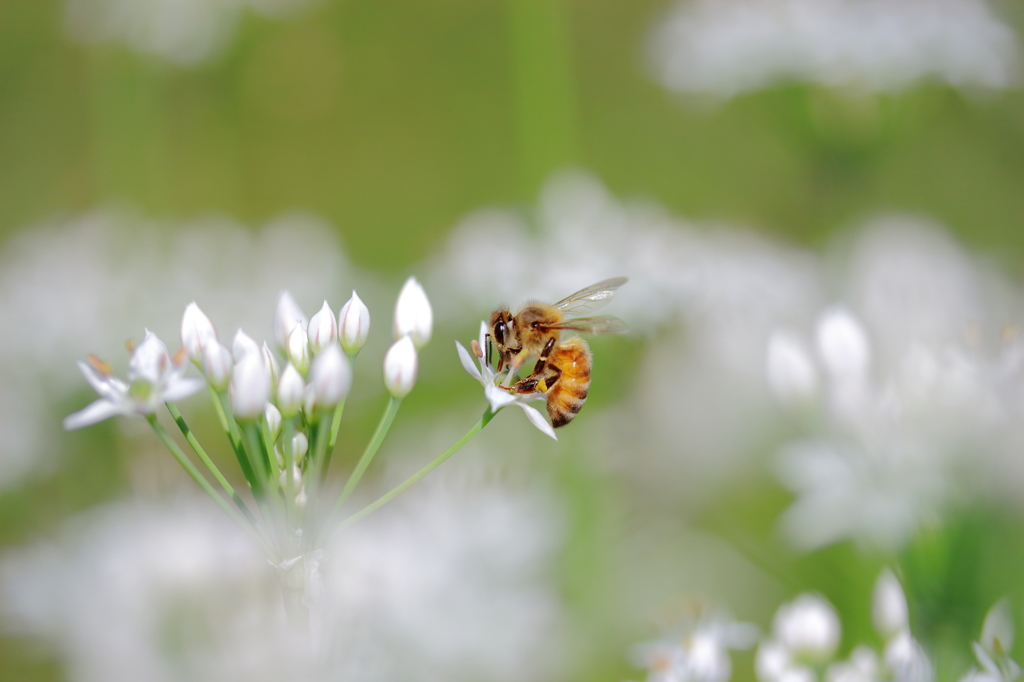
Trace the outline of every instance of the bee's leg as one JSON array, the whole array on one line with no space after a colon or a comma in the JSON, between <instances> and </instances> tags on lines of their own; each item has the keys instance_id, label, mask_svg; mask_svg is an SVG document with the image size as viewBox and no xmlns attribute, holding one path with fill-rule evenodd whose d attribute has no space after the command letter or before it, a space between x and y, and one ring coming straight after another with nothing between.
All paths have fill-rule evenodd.
<instances>
[{"instance_id":1,"label":"bee's leg","mask_svg":"<svg viewBox=\"0 0 1024 682\"><path fill-rule=\"evenodd\" d=\"M486 333L485 338L485 361L488 367L491 363L491 354L492 352L491 335Z\"/></svg>"},{"instance_id":2,"label":"bee's leg","mask_svg":"<svg viewBox=\"0 0 1024 682\"><path fill-rule=\"evenodd\" d=\"M555 339L551 338L547 342L540 353L539 358L530 377L534 377L543 373L546 367L547 361L555 345Z\"/></svg>"}]
</instances>

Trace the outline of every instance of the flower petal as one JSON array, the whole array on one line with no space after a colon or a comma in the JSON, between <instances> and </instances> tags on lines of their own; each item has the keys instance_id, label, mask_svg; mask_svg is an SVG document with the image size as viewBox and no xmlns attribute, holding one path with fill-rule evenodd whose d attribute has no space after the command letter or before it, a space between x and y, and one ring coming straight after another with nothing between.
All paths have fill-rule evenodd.
<instances>
[{"instance_id":1,"label":"flower petal","mask_svg":"<svg viewBox=\"0 0 1024 682\"><path fill-rule=\"evenodd\" d=\"M112 417L126 413L123 409L106 399L100 399L95 401L83 409L66 417L63 421L63 426L65 430L73 430L94 424Z\"/></svg>"},{"instance_id":2,"label":"flower petal","mask_svg":"<svg viewBox=\"0 0 1024 682\"><path fill-rule=\"evenodd\" d=\"M201 390L206 383L203 379L191 377L186 377L178 379L166 387L161 396L161 400L165 402L175 402L191 396Z\"/></svg>"},{"instance_id":3,"label":"flower petal","mask_svg":"<svg viewBox=\"0 0 1024 682\"><path fill-rule=\"evenodd\" d=\"M478 380L482 380L482 376L471 355L462 345L459 341L455 341L460 360L465 370L472 376Z\"/></svg>"},{"instance_id":4,"label":"flower petal","mask_svg":"<svg viewBox=\"0 0 1024 682\"><path fill-rule=\"evenodd\" d=\"M124 397L128 390L127 384L121 380L111 375L102 373L88 363L81 361L77 361L77 365L91 387L103 398L116 402Z\"/></svg>"},{"instance_id":5,"label":"flower petal","mask_svg":"<svg viewBox=\"0 0 1024 682\"><path fill-rule=\"evenodd\" d=\"M504 407L517 402L515 395L496 386L487 383L484 387L485 397L491 406L492 412L496 412Z\"/></svg>"},{"instance_id":6,"label":"flower petal","mask_svg":"<svg viewBox=\"0 0 1024 682\"><path fill-rule=\"evenodd\" d=\"M515 403L522 408L533 425L543 433L555 440L558 440L553 428L544 418L539 411L521 402Z\"/></svg>"}]
</instances>

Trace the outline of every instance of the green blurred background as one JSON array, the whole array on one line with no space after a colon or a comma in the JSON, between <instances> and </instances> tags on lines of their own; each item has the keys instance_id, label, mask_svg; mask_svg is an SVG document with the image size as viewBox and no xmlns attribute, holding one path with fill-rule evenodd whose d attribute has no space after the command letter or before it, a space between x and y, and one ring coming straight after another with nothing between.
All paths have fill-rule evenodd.
<instances>
[{"instance_id":1,"label":"green blurred background","mask_svg":"<svg viewBox=\"0 0 1024 682\"><path fill-rule=\"evenodd\" d=\"M652 26L670 6L665 0L434 0L430 2L324 0L283 21L244 11L226 47L199 65L179 66L111 44L85 46L68 39L60 0L1 0L0 5L0 240L46 220L116 203L137 207L146 215L175 221L221 212L254 226L293 208L312 211L334 224L349 258L361 268L397 278L443 245L452 227L468 212L487 205L532 205L544 181L560 168L581 167L593 172L616 196L650 198L682 217L742 224L799 244L820 246L859 218L886 208L923 213L948 226L961 241L1018 275L1024 272L1024 95L1017 90L973 95L928 82L896 94L852 97L810 85L788 84L709 106L691 106L649 77L643 47ZM902 564L915 577L925 639L965 642L975 637L988 604L1018 581L1024 525L1020 519L979 510L965 514L942 535L918 539ZM59 469L0 493L0 551L51 531L73 512L123 493L129 485L122 454L107 446L115 431L106 424L81 434L88 447L69 456ZM790 586L822 590L839 607L851 642L871 628L864 606L883 557L865 556L847 543L811 555L760 557L762 565L776 565ZM566 583L567 598L583 613L600 612L601 566L595 546L607 540L602 511L619 503L598 475L575 469L570 455L561 473L575 513L565 572L591 568L593 577ZM715 533L765 536L787 499L776 487L742 483L700 522ZM60 664L19 638L0 639L0 679L61 679ZM632 675L616 633L601 632L603 613L594 626L595 653L603 635L609 644L578 678L620 680ZM443 374L434 378L409 406L429 416L433 399L453 393ZM998 8L1019 33L1024 23L1023 6L1008 1ZM615 349L627 359L613 381L623 381L640 349L625 341ZM749 540L737 542L753 555L766 549ZM737 677L749 678L749 665L738 664Z\"/></svg>"}]
</instances>

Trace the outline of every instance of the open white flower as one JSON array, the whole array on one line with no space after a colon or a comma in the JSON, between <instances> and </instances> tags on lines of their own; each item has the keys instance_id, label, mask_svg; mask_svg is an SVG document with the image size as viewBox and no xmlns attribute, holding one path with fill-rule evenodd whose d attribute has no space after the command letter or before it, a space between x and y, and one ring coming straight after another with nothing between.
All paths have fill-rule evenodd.
<instances>
[{"instance_id":1,"label":"open white flower","mask_svg":"<svg viewBox=\"0 0 1024 682\"><path fill-rule=\"evenodd\" d=\"M517 405L523 409L531 423L542 432L556 440L554 429L535 408L528 406L527 402L546 399L543 393L512 393L500 386L501 381L508 376L505 372L497 374L486 360L484 350L486 348L488 327L482 320L478 345L472 356L459 341L455 341L460 360L465 370L480 382L484 389L484 394L494 413L509 405ZM472 359L476 356L476 362Z\"/></svg>"},{"instance_id":2,"label":"open white flower","mask_svg":"<svg viewBox=\"0 0 1024 682\"><path fill-rule=\"evenodd\" d=\"M127 382L115 377L109 365L91 355L88 362L79 361L78 365L86 379L101 397L82 410L66 417L63 422L64 428L70 430L87 426L117 415L134 415L151 414L165 402L172 402L188 397L202 389L204 383L202 379L183 377L188 365L183 361L187 355L181 352L172 358L164 343L154 334L147 330L144 340L134 349L129 365Z\"/></svg>"},{"instance_id":3,"label":"open white flower","mask_svg":"<svg viewBox=\"0 0 1024 682\"><path fill-rule=\"evenodd\" d=\"M734 621L729 614L719 611L706 611L683 623L667 636L656 641L639 645L634 651L633 656L637 664L649 670L647 682L725 682L730 679L732 670L729 649L748 649L756 642L758 629L751 624Z\"/></svg>"},{"instance_id":4,"label":"open white flower","mask_svg":"<svg viewBox=\"0 0 1024 682\"><path fill-rule=\"evenodd\" d=\"M962 677L960 682L1013 682L1020 677L1021 667L1008 655L1013 646L1014 628L1007 599L1003 598L991 608L984 621L981 641L973 643L973 649L981 669L975 668Z\"/></svg>"}]
</instances>

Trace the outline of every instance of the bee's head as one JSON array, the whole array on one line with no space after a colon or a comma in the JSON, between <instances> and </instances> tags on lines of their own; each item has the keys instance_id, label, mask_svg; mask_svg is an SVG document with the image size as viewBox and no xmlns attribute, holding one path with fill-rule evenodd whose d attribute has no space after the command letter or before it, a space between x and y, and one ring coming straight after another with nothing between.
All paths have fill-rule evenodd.
<instances>
[{"instance_id":1,"label":"bee's head","mask_svg":"<svg viewBox=\"0 0 1024 682\"><path fill-rule=\"evenodd\" d=\"M517 341L515 337L515 332L512 313L506 308L501 307L493 311L490 320L490 332L495 345L503 355L517 346Z\"/></svg>"}]
</instances>

